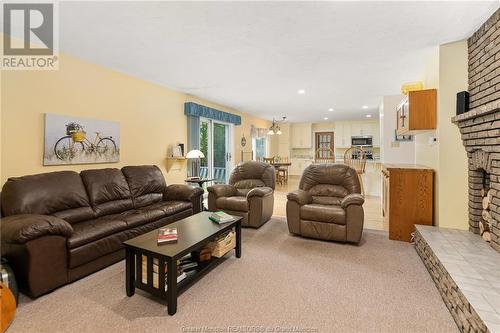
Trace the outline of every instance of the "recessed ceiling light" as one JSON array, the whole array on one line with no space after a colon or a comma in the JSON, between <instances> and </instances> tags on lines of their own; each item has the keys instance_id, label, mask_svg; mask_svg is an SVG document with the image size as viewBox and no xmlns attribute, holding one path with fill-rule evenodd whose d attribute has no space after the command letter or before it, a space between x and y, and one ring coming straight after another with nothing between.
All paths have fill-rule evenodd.
<instances>
[{"instance_id":1,"label":"recessed ceiling light","mask_svg":"<svg viewBox=\"0 0 500 333\"><path fill-rule=\"evenodd\" d=\"M328 120L328 117L325 117L322 119L327 120Z\"/></svg>"},{"instance_id":2,"label":"recessed ceiling light","mask_svg":"<svg viewBox=\"0 0 500 333\"><path fill-rule=\"evenodd\" d=\"M296 92L299 94L305 94L305 90L301 89Z\"/></svg>"},{"instance_id":3,"label":"recessed ceiling light","mask_svg":"<svg viewBox=\"0 0 500 333\"><path fill-rule=\"evenodd\" d=\"M366 116L367 118L371 118L373 116L371 114L367 114Z\"/></svg>"},{"instance_id":4,"label":"recessed ceiling light","mask_svg":"<svg viewBox=\"0 0 500 333\"><path fill-rule=\"evenodd\" d=\"M362 106L362 109L368 109L368 107L369 106L366 105Z\"/></svg>"},{"instance_id":5,"label":"recessed ceiling light","mask_svg":"<svg viewBox=\"0 0 500 333\"><path fill-rule=\"evenodd\" d=\"M329 108L329 109L327 110L331 112L335 110L333 108Z\"/></svg>"}]
</instances>

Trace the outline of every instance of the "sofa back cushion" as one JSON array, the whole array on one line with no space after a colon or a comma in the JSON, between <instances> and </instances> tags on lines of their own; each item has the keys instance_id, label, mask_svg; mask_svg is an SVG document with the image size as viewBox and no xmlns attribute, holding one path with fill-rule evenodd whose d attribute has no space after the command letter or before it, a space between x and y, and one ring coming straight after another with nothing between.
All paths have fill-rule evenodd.
<instances>
[{"instance_id":1,"label":"sofa back cushion","mask_svg":"<svg viewBox=\"0 0 500 333\"><path fill-rule=\"evenodd\" d=\"M106 168L106 169L84 170L80 174L86 189L92 207L96 213L97 216L107 215L122 212L133 208L133 204L128 184L121 170L114 168Z\"/></svg>"},{"instance_id":2,"label":"sofa back cushion","mask_svg":"<svg viewBox=\"0 0 500 333\"><path fill-rule=\"evenodd\" d=\"M358 176L356 170L344 164L313 164L306 168L304 171L300 181L299 188L303 190L308 191L314 196L326 196L343 197L352 193L360 193L361 189Z\"/></svg>"},{"instance_id":3,"label":"sofa back cushion","mask_svg":"<svg viewBox=\"0 0 500 333\"><path fill-rule=\"evenodd\" d=\"M163 200L163 196L166 188L166 184L162 172L157 166L151 165L147 165L143 166L126 166L121 169L130 189L133 202L135 208L146 206Z\"/></svg>"},{"instance_id":4,"label":"sofa back cushion","mask_svg":"<svg viewBox=\"0 0 500 333\"><path fill-rule=\"evenodd\" d=\"M265 186L274 189L275 187L275 169L271 164L255 161L249 161L245 162L242 162L237 165L232 172L228 183L239 189L251 189L257 187L261 187Z\"/></svg>"},{"instance_id":5,"label":"sofa back cushion","mask_svg":"<svg viewBox=\"0 0 500 333\"><path fill-rule=\"evenodd\" d=\"M55 172L9 178L3 187L1 200L2 212L4 216L23 214L53 215L73 223L93 218L95 214L92 209L84 186L81 178L78 173L71 171Z\"/></svg>"}]
</instances>

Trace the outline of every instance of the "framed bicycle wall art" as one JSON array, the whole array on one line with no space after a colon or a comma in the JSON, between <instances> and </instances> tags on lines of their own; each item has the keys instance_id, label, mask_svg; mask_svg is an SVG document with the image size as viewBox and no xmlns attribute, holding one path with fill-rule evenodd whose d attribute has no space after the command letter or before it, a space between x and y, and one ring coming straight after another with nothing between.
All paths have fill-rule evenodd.
<instances>
[{"instance_id":1,"label":"framed bicycle wall art","mask_svg":"<svg viewBox=\"0 0 500 333\"><path fill-rule=\"evenodd\" d=\"M119 162L120 152L120 126L118 122L45 113L45 120L44 151L43 165L85 164L98 163L114 163Z\"/></svg>"}]
</instances>

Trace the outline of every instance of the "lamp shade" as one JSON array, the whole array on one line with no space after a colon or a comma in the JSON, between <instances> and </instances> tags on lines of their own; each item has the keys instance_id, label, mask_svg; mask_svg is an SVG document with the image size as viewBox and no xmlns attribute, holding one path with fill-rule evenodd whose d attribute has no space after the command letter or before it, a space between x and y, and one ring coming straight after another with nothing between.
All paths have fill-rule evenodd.
<instances>
[{"instance_id":1,"label":"lamp shade","mask_svg":"<svg viewBox=\"0 0 500 333\"><path fill-rule=\"evenodd\" d=\"M203 158L206 156L199 150L192 150L187 153L186 158L191 159L199 158Z\"/></svg>"}]
</instances>

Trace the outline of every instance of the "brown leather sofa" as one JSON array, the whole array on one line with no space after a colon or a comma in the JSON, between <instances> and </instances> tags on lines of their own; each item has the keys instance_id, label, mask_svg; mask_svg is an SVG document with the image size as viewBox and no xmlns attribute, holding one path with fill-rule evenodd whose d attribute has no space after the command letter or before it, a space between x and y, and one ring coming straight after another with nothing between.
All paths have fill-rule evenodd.
<instances>
[{"instance_id":1,"label":"brown leather sofa","mask_svg":"<svg viewBox=\"0 0 500 333\"><path fill-rule=\"evenodd\" d=\"M243 217L242 226L257 228L261 226L271 218L273 212L274 200L275 176L275 168L271 165L266 163L253 161L239 163L232 172L229 180L229 184L220 184L208 187L208 207L210 211L222 210L229 214L235 215Z\"/></svg>"},{"instance_id":2,"label":"brown leather sofa","mask_svg":"<svg viewBox=\"0 0 500 333\"><path fill-rule=\"evenodd\" d=\"M155 166L128 166L121 169L110 168L83 171L79 174L72 171L55 172L11 178L4 184L1 197L2 219L0 223L2 256L6 257L12 266L21 289L31 297L37 297L56 288L99 270L124 258L123 241L199 212L201 208L202 189L184 185L174 185L166 186L164 178L159 168Z\"/></svg>"},{"instance_id":3,"label":"brown leather sofa","mask_svg":"<svg viewBox=\"0 0 500 333\"><path fill-rule=\"evenodd\" d=\"M289 231L294 234L317 239L357 243L361 240L364 218L363 206L364 198L360 193L361 189L358 176L355 169L342 164L317 164L307 167L304 171L299 184L299 190L287 194L287 219Z\"/></svg>"}]
</instances>

